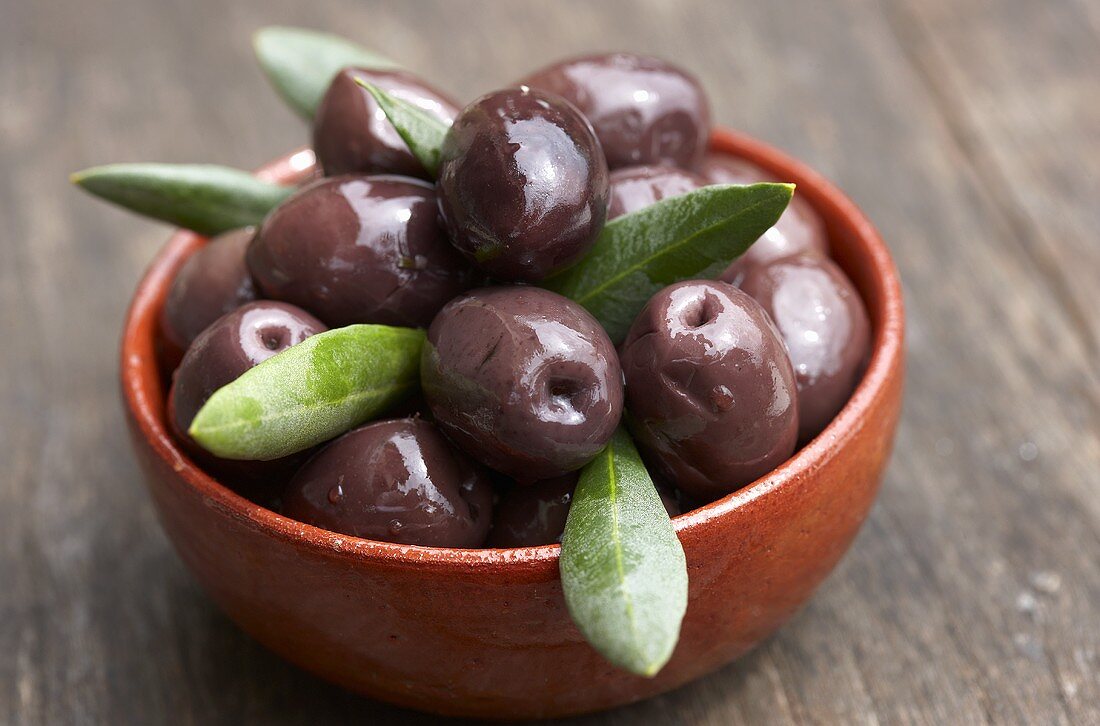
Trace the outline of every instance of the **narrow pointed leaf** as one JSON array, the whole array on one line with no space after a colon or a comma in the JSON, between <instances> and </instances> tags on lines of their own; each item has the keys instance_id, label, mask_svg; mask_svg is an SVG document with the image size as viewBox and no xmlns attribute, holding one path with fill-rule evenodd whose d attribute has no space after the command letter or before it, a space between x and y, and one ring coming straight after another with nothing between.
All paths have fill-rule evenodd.
<instances>
[{"instance_id":1,"label":"narrow pointed leaf","mask_svg":"<svg viewBox=\"0 0 1100 726\"><path fill-rule=\"evenodd\" d=\"M293 188L262 181L245 171L217 165L132 163L104 165L75 173L70 177L72 182L94 195L140 214L207 235L258 224L268 212L293 192Z\"/></svg>"},{"instance_id":2,"label":"narrow pointed leaf","mask_svg":"<svg viewBox=\"0 0 1100 726\"><path fill-rule=\"evenodd\" d=\"M261 28L253 37L254 52L263 70L278 93L294 111L307 120L311 120L333 78L341 70L348 67L383 69L398 67L396 63L340 36L310 29L278 26Z\"/></svg>"},{"instance_id":3,"label":"narrow pointed leaf","mask_svg":"<svg viewBox=\"0 0 1100 726\"><path fill-rule=\"evenodd\" d=\"M193 420L189 433L201 446L217 456L231 459L270 460L298 452L337 436L379 414L417 388L420 354L425 337L424 331L378 325L353 325L317 334L261 363L214 393Z\"/></svg>"},{"instance_id":4,"label":"narrow pointed leaf","mask_svg":"<svg viewBox=\"0 0 1100 726\"><path fill-rule=\"evenodd\" d=\"M364 80L357 77L356 82L371 94L412 153L421 163L434 179L438 173L441 146L450 126L403 99L393 96Z\"/></svg>"},{"instance_id":5,"label":"narrow pointed leaf","mask_svg":"<svg viewBox=\"0 0 1100 726\"><path fill-rule=\"evenodd\" d=\"M688 575L684 553L667 513L629 435L620 428L604 451L582 470L569 511L561 546L560 569L567 606L575 623L590 644L614 665L636 674L652 677L668 662L678 640L680 627L687 605Z\"/></svg>"},{"instance_id":6,"label":"narrow pointed leaf","mask_svg":"<svg viewBox=\"0 0 1100 726\"><path fill-rule=\"evenodd\" d=\"M616 344L622 340L633 320L648 299L664 286L685 279L714 276L735 259L778 220L792 197L794 186L789 184L761 183L749 185L719 185L706 187L668 199L610 221L605 226L591 251L577 264L543 283L547 287L580 303L598 319Z\"/></svg>"}]
</instances>

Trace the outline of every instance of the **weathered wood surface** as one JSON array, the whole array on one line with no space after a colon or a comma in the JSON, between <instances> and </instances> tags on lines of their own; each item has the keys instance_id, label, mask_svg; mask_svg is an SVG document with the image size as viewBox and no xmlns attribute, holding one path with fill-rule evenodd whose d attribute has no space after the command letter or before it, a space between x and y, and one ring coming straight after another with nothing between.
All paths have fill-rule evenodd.
<instances>
[{"instance_id":1,"label":"weathered wood surface","mask_svg":"<svg viewBox=\"0 0 1100 726\"><path fill-rule=\"evenodd\" d=\"M67 187L68 171L114 160L214 161L252 167L305 140L303 126L270 93L250 57L248 33L264 23L305 24L352 34L468 99L554 57L594 48L631 48L672 57L698 72L712 93L717 119L785 147L833 178L865 208L891 244L906 284L911 336L906 407L895 456L879 502L848 557L804 612L762 648L709 678L653 701L581 721L593 723L1100 723L1100 319L1095 304L1100 282L1100 7L1089 0L840 0L833 2L355 2L351 0L152 3L0 0L0 331L0 723L210 723L427 722L431 719L345 694L289 667L242 636L199 592L159 530L126 443L116 391L116 342L129 293L166 230L106 208Z\"/></svg>"}]
</instances>

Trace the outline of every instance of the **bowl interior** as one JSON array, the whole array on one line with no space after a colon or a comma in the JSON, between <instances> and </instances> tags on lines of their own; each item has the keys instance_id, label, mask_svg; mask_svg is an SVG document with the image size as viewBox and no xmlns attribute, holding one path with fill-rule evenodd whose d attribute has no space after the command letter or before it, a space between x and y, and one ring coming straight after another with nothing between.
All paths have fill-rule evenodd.
<instances>
[{"instance_id":1,"label":"bowl interior","mask_svg":"<svg viewBox=\"0 0 1100 726\"><path fill-rule=\"evenodd\" d=\"M236 494L199 469L176 444L165 427L165 377L158 368L162 346L157 323L170 282L185 259L206 241L202 236L183 230L176 232L150 266L133 299L124 328L121 356L123 394L138 426L154 451L212 506L235 518L244 518L272 536L352 558L382 561L416 562L418 567L443 570L492 568L513 571L517 563L555 568L560 545L503 549L468 550L409 546L348 537L290 520ZM746 504L816 466L853 433L860 413L883 387L901 355L904 318L899 280L888 251L869 221L847 197L824 178L796 160L759 141L725 129L716 129L711 142L712 150L748 159L780 179L796 183L799 193L825 218L834 258L851 279L866 304L873 328L873 353L864 377L844 408L822 432L781 466L753 483L721 499L674 518L675 529L683 534ZM314 155L307 148L292 153L258 170L258 177L282 183L299 183L314 175Z\"/></svg>"}]
</instances>

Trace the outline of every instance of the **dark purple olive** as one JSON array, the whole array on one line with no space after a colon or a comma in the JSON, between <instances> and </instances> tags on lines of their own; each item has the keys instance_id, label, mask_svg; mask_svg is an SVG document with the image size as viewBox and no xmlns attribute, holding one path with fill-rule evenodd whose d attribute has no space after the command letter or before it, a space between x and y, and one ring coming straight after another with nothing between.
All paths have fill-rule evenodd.
<instances>
[{"instance_id":1,"label":"dark purple olive","mask_svg":"<svg viewBox=\"0 0 1100 726\"><path fill-rule=\"evenodd\" d=\"M619 423L623 403L621 371L613 345L599 323L579 305L555 293L535 287L499 287L474 290L447 304L431 324L421 363L422 391L438 423L464 450L493 469L526 482L558 476L581 467L603 449Z\"/></svg>"},{"instance_id":2,"label":"dark purple olive","mask_svg":"<svg viewBox=\"0 0 1100 726\"><path fill-rule=\"evenodd\" d=\"M175 422L179 430L185 432L201 407L214 392L261 362L317 333L327 330L324 324L300 308L285 303L264 300L249 303L219 318L197 337L187 351L174 375L172 387L175 411Z\"/></svg>"},{"instance_id":3,"label":"dark purple olive","mask_svg":"<svg viewBox=\"0 0 1100 726\"><path fill-rule=\"evenodd\" d=\"M189 257L176 274L168 293L161 315L161 328L166 339L181 350L186 350L199 333L221 316L256 298L256 292L245 262L245 252L254 232L251 228L227 232L215 237Z\"/></svg>"},{"instance_id":4,"label":"dark purple olive","mask_svg":"<svg viewBox=\"0 0 1100 726\"><path fill-rule=\"evenodd\" d=\"M527 77L522 83L560 95L576 105L590 121L600 141L611 168L643 164L670 164L690 169L700 161L706 149L710 130L709 104L699 83L693 76L661 59L624 53L614 53L581 57L551 65Z\"/></svg>"},{"instance_id":5,"label":"dark purple olive","mask_svg":"<svg viewBox=\"0 0 1100 726\"><path fill-rule=\"evenodd\" d=\"M528 485L515 485L503 494L494 510L493 526L488 543L488 547L507 548L545 545L559 542L563 532L577 479L576 472Z\"/></svg>"},{"instance_id":6,"label":"dark purple olive","mask_svg":"<svg viewBox=\"0 0 1100 726\"><path fill-rule=\"evenodd\" d=\"M266 217L248 251L247 263L263 296L296 304L309 310L334 328L359 322L416 327L426 326L447 301L471 285L473 271L451 246L442 227L432 185L409 177L381 176L348 176L325 179L298 192Z\"/></svg>"},{"instance_id":7,"label":"dark purple olive","mask_svg":"<svg viewBox=\"0 0 1100 726\"><path fill-rule=\"evenodd\" d=\"M313 145L318 161L328 177L350 173L395 174L428 178L428 173L414 156L368 91L355 82L355 77L360 77L397 98L406 101L443 122L450 124L459 111L457 105L444 94L409 72L398 70L373 70L358 68L347 68L338 73L330 85L315 115L313 129Z\"/></svg>"},{"instance_id":8,"label":"dark purple olive","mask_svg":"<svg viewBox=\"0 0 1100 726\"><path fill-rule=\"evenodd\" d=\"M786 343L796 376L799 414L799 440L805 442L817 435L846 403L863 372L870 350L870 324L862 299L840 268L828 259L814 256L798 256L752 267L741 284L741 289L755 299L768 312Z\"/></svg>"},{"instance_id":9,"label":"dark purple olive","mask_svg":"<svg viewBox=\"0 0 1100 726\"><path fill-rule=\"evenodd\" d=\"M805 254L827 257L829 252L827 234L824 222L818 213L797 192L775 226L766 231L746 252L731 264L721 276L723 280L738 285L751 266L768 263L775 260L797 254ZM787 181L776 178L763 169L745 160L722 154L709 154L697 170L710 184L748 184L770 181Z\"/></svg>"},{"instance_id":10,"label":"dark purple olive","mask_svg":"<svg viewBox=\"0 0 1100 726\"><path fill-rule=\"evenodd\" d=\"M610 201L608 211L608 220L647 207L663 199L678 196L707 185L706 180L692 172L669 166L638 166L621 168L610 174Z\"/></svg>"},{"instance_id":11,"label":"dark purple olive","mask_svg":"<svg viewBox=\"0 0 1100 726\"><path fill-rule=\"evenodd\" d=\"M455 448L434 425L415 417L371 423L341 436L312 457L289 482L281 511L290 518L335 532L380 541L436 547L477 548L484 544L492 518L492 486L488 473Z\"/></svg>"},{"instance_id":12,"label":"dark purple olive","mask_svg":"<svg viewBox=\"0 0 1100 726\"><path fill-rule=\"evenodd\" d=\"M214 392L261 362L327 328L317 318L294 306L276 301L256 301L242 306L218 319L198 335L187 351L174 375L169 397L168 414L169 427L191 456L201 467L233 484L261 483L269 492L278 490L273 486L282 483L302 457L297 455L273 461L232 461L217 458L200 448L186 433L195 415Z\"/></svg>"},{"instance_id":13,"label":"dark purple olive","mask_svg":"<svg viewBox=\"0 0 1100 726\"><path fill-rule=\"evenodd\" d=\"M670 518L673 518L690 509L685 506L686 497L683 492L677 489L666 477L660 469L647 465L647 469L663 505Z\"/></svg>"},{"instance_id":14,"label":"dark purple olive","mask_svg":"<svg viewBox=\"0 0 1100 726\"><path fill-rule=\"evenodd\" d=\"M438 186L440 203L454 245L493 277L505 281L537 281L572 264L592 246L605 221L608 197L608 169L599 145L587 121L571 104L553 95L525 89L505 89L480 97L460 113L443 142Z\"/></svg>"},{"instance_id":15,"label":"dark purple olive","mask_svg":"<svg viewBox=\"0 0 1100 726\"><path fill-rule=\"evenodd\" d=\"M504 493L494 510L493 526L488 543L488 547L507 548L544 545L560 542L565 526L574 490L577 483L577 475L572 473L560 477L527 485L515 485ZM664 506L670 517L678 516L682 512L675 496L670 489L657 484L658 493Z\"/></svg>"},{"instance_id":16,"label":"dark purple olive","mask_svg":"<svg viewBox=\"0 0 1100 726\"><path fill-rule=\"evenodd\" d=\"M742 158L723 153L707 153L695 170L699 174L711 184L750 184L765 181L774 181L773 177L760 167Z\"/></svg>"},{"instance_id":17,"label":"dark purple olive","mask_svg":"<svg viewBox=\"0 0 1100 726\"><path fill-rule=\"evenodd\" d=\"M794 372L779 334L761 307L749 295L726 283L699 280L676 283L655 294L635 320L621 348L620 356L626 383L627 422L646 459L663 476L693 498L708 502L746 485L787 459L795 448L798 422Z\"/></svg>"},{"instance_id":18,"label":"dark purple olive","mask_svg":"<svg viewBox=\"0 0 1100 726\"><path fill-rule=\"evenodd\" d=\"M664 507L670 518L678 516L684 511L680 499L677 495L677 492L673 488L664 486L662 484L655 482L658 494Z\"/></svg>"}]
</instances>

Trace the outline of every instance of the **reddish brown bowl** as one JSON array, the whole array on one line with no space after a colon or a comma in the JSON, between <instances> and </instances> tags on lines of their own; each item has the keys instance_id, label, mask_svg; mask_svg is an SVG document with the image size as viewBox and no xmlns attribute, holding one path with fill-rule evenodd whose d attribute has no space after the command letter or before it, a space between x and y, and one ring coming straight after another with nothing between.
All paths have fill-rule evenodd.
<instances>
[{"instance_id":1,"label":"reddish brown bowl","mask_svg":"<svg viewBox=\"0 0 1100 726\"><path fill-rule=\"evenodd\" d=\"M845 195L815 172L769 146L726 130L715 131L713 149L748 159L791 181L827 221L835 258L853 280L867 304L874 329L874 351L869 367L853 397L826 430L781 467L732 495L674 519L690 568L689 603L679 645L667 666L652 680L615 670L588 646L568 617L558 575L558 545L498 551L434 549L368 541L325 531L290 520L241 498L199 470L170 438L164 420L165 390L156 363L158 314L173 273L204 238L178 231L154 261L139 286L126 319L121 352L122 390L134 445L162 524L184 561L214 599L246 632L286 659L333 682L375 698L430 712L481 717L547 717L584 713L644 699L695 679L739 656L771 634L803 604L848 548L872 504L892 445L900 407L903 377L903 307L898 277L888 251L869 221ZM310 153L298 152L262 169L262 177L289 182L309 174Z\"/></svg>"}]
</instances>

